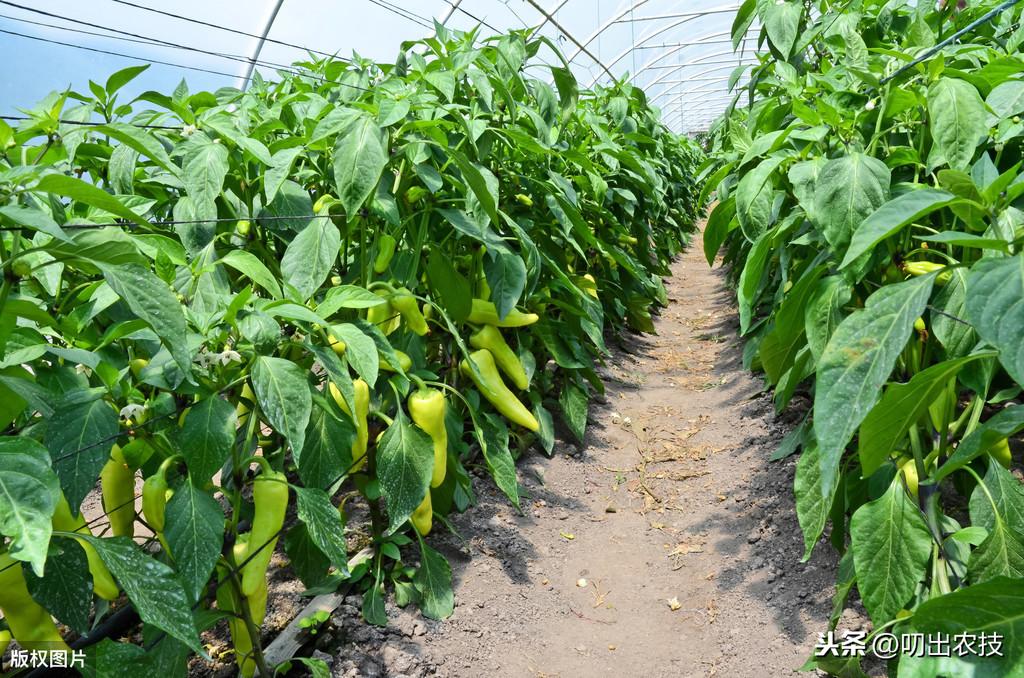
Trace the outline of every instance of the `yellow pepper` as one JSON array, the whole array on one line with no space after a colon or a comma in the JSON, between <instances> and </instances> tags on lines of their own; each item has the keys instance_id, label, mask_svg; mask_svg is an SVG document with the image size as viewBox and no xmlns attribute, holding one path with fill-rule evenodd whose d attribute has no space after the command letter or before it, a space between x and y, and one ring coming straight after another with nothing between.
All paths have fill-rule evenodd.
<instances>
[{"instance_id":1,"label":"yellow pepper","mask_svg":"<svg viewBox=\"0 0 1024 678\"><path fill-rule=\"evenodd\" d=\"M540 426L537 420L533 415L504 384L497 369L494 358L490 351L486 349L481 349L472 353L468 358L463 360L460 366L461 373L473 382L488 401L504 416L511 421L535 432L539 430ZM483 379L479 378L470 365L470 361L475 364Z\"/></svg>"}]
</instances>

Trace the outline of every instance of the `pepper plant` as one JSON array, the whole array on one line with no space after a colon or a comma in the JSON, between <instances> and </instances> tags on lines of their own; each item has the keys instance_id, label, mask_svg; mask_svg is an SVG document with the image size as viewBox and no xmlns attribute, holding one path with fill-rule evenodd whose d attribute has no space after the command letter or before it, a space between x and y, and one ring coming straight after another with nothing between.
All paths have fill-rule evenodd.
<instances>
[{"instance_id":1,"label":"pepper plant","mask_svg":"<svg viewBox=\"0 0 1024 678\"><path fill-rule=\"evenodd\" d=\"M280 543L292 571L312 593L344 588L362 593L366 621L386 625L385 595L437 619L452 614L450 566L425 540L436 520L475 502L469 471L484 468L513 505L520 503L514 460L531 446L552 453L557 421L582 442L589 395L603 388L595 368L607 353L606 338L624 330L652 331L651 311L667 301L660 277L691 234L697 214L699 148L666 130L640 90L624 83L582 92L557 48L525 31L487 38L438 28L432 39L405 44L394 64L334 59L302 62L242 91L191 92L184 82L172 93L148 92L128 102L120 89L145 68L126 68L85 92L58 92L28 111L16 128L0 122L0 480L0 530L5 538L0 606L15 641L25 648L62 649L64 642L87 644L90 675L183 674L192 652L207 658L199 633L226 620L242 675L272 675L261 651L271 555ZM130 642L84 634L127 609L143 623ZM100 491L103 514L85 519L86 498ZM544 49L555 66L534 59Z\"/></svg>"},{"instance_id":2,"label":"pepper plant","mask_svg":"<svg viewBox=\"0 0 1024 678\"><path fill-rule=\"evenodd\" d=\"M734 22L734 40L759 18L764 52L730 109L714 128L705 190L718 196L703 239L709 264L721 252L736 290L746 365L763 372L781 411L801 392L814 401L802 424L784 440L774 459L800 451L795 478L796 507L808 558L825 531L841 555L831 631L855 588L874 626L869 642L880 632L960 635L998 632L1003 637L1002 656L925 657L906 651L888 663L892 676L1017 675L1024 659L1020 636L1024 599L1024 491L1014 469L1024 417L1021 395L1024 378L1024 177L1021 173L1024 101L1021 5L988 1L963 3L855 0L842 2L745 1ZM863 676L859 657L813 657L807 665L845 676Z\"/></svg>"}]
</instances>

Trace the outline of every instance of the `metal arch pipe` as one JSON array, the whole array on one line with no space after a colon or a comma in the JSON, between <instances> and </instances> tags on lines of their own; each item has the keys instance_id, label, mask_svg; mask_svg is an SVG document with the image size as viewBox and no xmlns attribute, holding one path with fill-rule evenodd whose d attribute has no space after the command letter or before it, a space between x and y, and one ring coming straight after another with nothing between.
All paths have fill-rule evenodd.
<instances>
[{"instance_id":1,"label":"metal arch pipe","mask_svg":"<svg viewBox=\"0 0 1024 678\"><path fill-rule=\"evenodd\" d=\"M650 1L648 0L633 0L635 1L612 19L600 26L583 42L583 46L567 59L571 63L583 52L583 48L588 46L602 33L624 17L634 11L639 7Z\"/></svg>"},{"instance_id":2,"label":"metal arch pipe","mask_svg":"<svg viewBox=\"0 0 1024 678\"><path fill-rule=\"evenodd\" d=\"M641 22L668 19L679 18L696 14L702 14L707 15L734 12L740 8L732 5L728 7L721 7L704 10L700 12L678 13L642 16L629 19L628 22ZM620 19L613 23L626 23L628 20Z\"/></svg>"},{"instance_id":3,"label":"metal arch pipe","mask_svg":"<svg viewBox=\"0 0 1024 678\"><path fill-rule=\"evenodd\" d=\"M677 101L683 97L700 95L723 94L731 95L735 94L729 90L719 87L714 83L706 83L705 85L693 89L674 92L668 91L655 96L649 96L649 99L653 102L666 99L671 96L675 97L670 101Z\"/></svg>"},{"instance_id":4,"label":"metal arch pipe","mask_svg":"<svg viewBox=\"0 0 1024 678\"><path fill-rule=\"evenodd\" d=\"M681 118L692 117L690 118L703 117L716 117L720 115L728 108L728 104L732 98L730 97L725 99L717 99L705 102L699 106L691 108L681 108L669 113L666 117L666 122L672 121L676 121L677 117Z\"/></svg>"},{"instance_id":5,"label":"metal arch pipe","mask_svg":"<svg viewBox=\"0 0 1024 678\"><path fill-rule=\"evenodd\" d=\"M642 86L646 89L661 82L665 78L670 76L682 68L702 65L705 59L726 55L736 56L736 53L730 50L725 50L716 52L676 64L659 66L652 66L649 70L664 68L667 72L659 76L652 81ZM744 65L742 59L747 58L740 55L738 60L734 61L731 60L723 62L708 62L711 63L723 63L735 66ZM756 66L758 62L746 62Z\"/></svg>"},{"instance_id":6,"label":"metal arch pipe","mask_svg":"<svg viewBox=\"0 0 1024 678\"><path fill-rule=\"evenodd\" d=\"M719 35L727 35L729 32L720 32L713 34L708 34L702 37L695 43L686 44L674 47L653 58L645 64L635 73L631 74L630 81L635 81L636 77L648 70L651 66L655 65L660 61L690 47L700 44L700 39L716 37ZM741 42L745 44L749 40L757 36L748 36L743 37Z\"/></svg>"},{"instance_id":7,"label":"metal arch pipe","mask_svg":"<svg viewBox=\"0 0 1024 678\"><path fill-rule=\"evenodd\" d=\"M714 90L713 84L719 83L724 86L728 84L727 80L715 79L704 82L708 83L692 89L683 89L677 93L683 95L700 93L706 90L710 89ZM655 93L646 93L651 100L670 95L680 89L680 86L693 81L691 80L681 80L672 86Z\"/></svg>"},{"instance_id":8,"label":"metal arch pipe","mask_svg":"<svg viewBox=\"0 0 1024 678\"><path fill-rule=\"evenodd\" d=\"M452 17L457 10L461 4L463 0L453 0L448 3L448 8L443 17L438 20L441 25L446 25L447 21Z\"/></svg>"},{"instance_id":9,"label":"metal arch pipe","mask_svg":"<svg viewBox=\"0 0 1024 678\"><path fill-rule=\"evenodd\" d=\"M674 84L687 81L701 81L706 79L698 78L691 78L688 80L665 80L663 76L652 82L645 84L644 88L650 95L651 87L660 84L666 85L670 84ZM750 63L745 64L738 62L733 62L703 71L700 73L713 73L728 69L734 69L740 66L749 65L755 65ZM665 75L671 75L679 72L678 71L670 71ZM713 79L723 80L719 76Z\"/></svg>"},{"instance_id":10,"label":"metal arch pipe","mask_svg":"<svg viewBox=\"0 0 1024 678\"><path fill-rule=\"evenodd\" d=\"M670 23L662 27L643 38L630 47L623 51L611 61L609 65L613 66L650 40L659 35L705 15L699 14ZM711 34L707 34L698 38L699 41L711 37L716 37L720 35L729 35L728 31ZM596 83L596 79L590 85L592 88Z\"/></svg>"},{"instance_id":11,"label":"metal arch pipe","mask_svg":"<svg viewBox=\"0 0 1024 678\"><path fill-rule=\"evenodd\" d=\"M253 53L250 59L241 83L240 90L246 90L250 82L257 62L271 30L282 7L284 0L277 0L271 11L254 49Z\"/></svg>"},{"instance_id":12,"label":"metal arch pipe","mask_svg":"<svg viewBox=\"0 0 1024 678\"><path fill-rule=\"evenodd\" d=\"M534 0L525 0L536 10L546 17L555 28L578 47L592 60L603 69L606 74L614 81L616 79L607 66L591 53L587 47L581 44L578 39L567 30Z\"/></svg>"},{"instance_id":13,"label":"metal arch pipe","mask_svg":"<svg viewBox=\"0 0 1024 678\"><path fill-rule=\"evenodd\" d=\"M533 34L537 34L544 28L551 18L567 4L569 0L561 0L557 6L547 12L548 13L541 12L544 17L543 21L533 32ZM585 44L589 44L589 42Z\"/></svg>"}]
</instances>

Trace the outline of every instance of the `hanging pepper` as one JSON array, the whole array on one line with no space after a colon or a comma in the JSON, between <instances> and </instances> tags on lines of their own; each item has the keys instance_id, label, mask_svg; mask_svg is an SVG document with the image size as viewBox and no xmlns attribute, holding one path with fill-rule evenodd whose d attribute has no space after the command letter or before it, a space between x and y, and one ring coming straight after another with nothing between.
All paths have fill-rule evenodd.
<instances>
[{"instance_id":1,"label":"hanging pepper","mask_svg":"<svg viewBox=\"0 0 1024 678\"><path fill-rule=\"evenodd\" d=\"M142 511L146 521L163 544L167 548L163 535L165 524L165 514L167 501L172 493L168 486L167 471L175 464L181 461L181 455L174 455L164 460L155 473L147 477L143 484L142 497Z\"/></svg>"},{"instance_id":2,"label":"hanging pepper","mask_svg":"<svg viewBox=\"0 0 1024 678\"><path fill-rule=\"evenodd\" d=\"M242 569L242 593L247 596L253 596L258 590L260 585L265 583L265 575L278 539L278 535L283 525L289 500L289 487L286 476L282 473L273 470L264 457L252 457L248 461L256 461L261 465L262 471L253 482L254 517L250 538L250 546L246 556L248 561Z\"/></svg>"},{"instance_id":3,"label":"hanging pepper","mask_svg":"<svg viewBox=\"0 0 1024 678\"><path fill-rule=\"evenodd\" d=\"M488 401L504 416L511 421L535 432L539 430L539 423L533 415L504 384L498 371L493 357L490 351L486 349L481 349L472 353L468 358L463 360L460 366L462 374L473 382ZM474 363L482 376L482 380L473 370L470 361Z\"/></svg>"},{"instance_id":4,"label":"hanging pepper","mask_svg":"<svg viewBox=\"0 0 1024 678\"><path fill-rule=\"evenodd\" d=\"M241 677L251 678L255 673L257 667L254 658L254 643L249 633L247 624L242 616L244 612L235 588L229 580L229 573L224 565L218 566L219 578L216 594L218 608L231 615L228 619L228 624L236 659ZM267 596L267 582L264 576L256 592L251 596L246 596L246 600L252 620L257 628L261 626L265 617ZM244 562L251 536L249 532L239 535L233 548L233 553L236 566Z\"/></svg>"},{"instance_id":5,"label":"hanging pepper","mask_svg":"<svg viewBox=\"0 0 1024 678\"><path fill-rule=\"evenodd\" d=\"M412 359L405 353L394 348L394 352L397 356L399 364L403 372L408 371L412 366ZM379 357L379 366L381 370L392 372L396 371L394 367L390 363L382 353Z\"/></svg>"},{"instance_id":6,"label":"hanging pepper","mask_svg":"<svg viewBox=\"0 0 1024 678\"><path fill-rule=\"evenodd\" d=\"M424 317L418 306L417 301L410 291L405 288L398 288L390 298L390 303L393 309L397 311L401 316L409 330L420 336L428 334L430 330Z\"/></svg>"},{"instance_id":7,"label":"hanging pepper","mask_svg":"<svg viewBox=\"0 0 1024 678\"><path fill-rule=\"evenodd\" d=\"M409 396L408 403L409 413L414 423L430 437L433 443L434 458L431 483L431 487L438 487L443 483L446 472L448 439L445 423L446 403L445 397L441 391L423 386Z\"/></svg>"},{"instance_id":8,"label":"hanging pepper","mask_svg":"<svg viewBox=\"0 0 1024 678\"><path fill-rule=\"evenodd\" d=\"M944 264L926 261L908 261L904 263L904 270L909 274L916 277L924 275L947 268ZM936 284L942 287L951 280L952 274L951 270L943 270L936 278Z\"/></svg>"},{"instance_id":9,"label":"hanging pepper","mask_svg":"<svg viewBox=\"0 0 1024 678\"><path fill-rule=\"evenodd\" d=\"M14 638L24 650L43 650L71 652L70 648L64 642L49 612L36 602L29 593L25 579L21 562L14 559L5 551L0 556L0 608Z\"/></svg>"},{"instance_id":10,"label":"hanging pepper","mask_svg":"<svg viewBox=\"0 0 1024 678\"><path fill-rule=\"evenodd\" d=\"M401 317L397 311L393 307L390 301L390 292L380 289L374 291L374 294L383 298L384 302L371 307L367 309L367 315L366 319L370 324L374 325L386 335L388 335L395 331L401 324Z\"/></svg>"},{"instance_id":11,"label":"hanging pepper","mask_svg":"<svg viewBox=\"0 0 1024 678\"><path fill-rule=\"evenodd\" d=\"M0 658L4 655L13 638L13 637L9 629L0 630Z\"/></svg>"},{"instance_id":12,"label":"hanging pepper","mask_svg":"<svg viewBox=\"0 0 1024 678\"><path fill-rule=\"evenodd\" d=\"M88 563L88 568L93 578L93 589L97 596L105 600L112 601L118 597L119 589L111 574L94 547L84 539L76 539L85 552ZM54 530L92 535L83 514L79 513L77 517L73 516L66 498L62 493L52 518L52 526Z\"/></svg>"},{"instance_id":13,"label":"hanging pepper","mask_svg":"<svg viewBox=\"0 0 1024 678\"><path fill-rule=\"evenodd\" d=\"M504 319L499 319L497 309L493 303L480 299L473 299L471 305L471 311L467 319L468 323L479 325L492 325L505 328L521 327L530 325L539 321L539 315L532 313L523 313L513 308Z\"/></svg>"},{"instance_id":14,"label":"hanging pepper","mask_svg":"<svg viewBox=\"0 0 1024 678\"><path fill-rule=\"evenodd\" d=\"M470 344L473 348L489 350L498 366L520 391L528 388L529 380L523 366L518 357L508 345L500 332L496 327L489 325L484 325L470 336Z\"/></svg>"},{"instance_id":15,"label":"hanging pepper","mask_svg":"<svg viewBox=\"0 0 1024 678\"><path fill-rule=\"evenodd\" d=\"M424 498L420 504L411 515L410 520L415 530L422 536L427 536L432 528L432 507L430 490L428 490Z\"/></svg>"},{"instance_id":16,"label":"hanging pepper","mask_svg":"<svg viewBox=\"0 0 1024 678\"><path fill-rule=\"evenodd\" d=\"M129 467L119 445L115 444L112 448L110 457L101 471L100 476L103 508L109 519L112 535L134 537L134 520L135 516L134 503L135 477L134 471Z\"/></svg>"},{"instance_id":17,"label":"hanging pepper","mask_svg":"<svg viewBox=\"0 0 1024 678\"><path fill-rule=\"evenodd\" d=\"M988 449L988 454L1005 468L1009 468L1012 463L1012 454L1009 445L1008 439L1003 437Z\"/></svg>"},{"instance_id":18,"label":"hanging pepper","mask_svg":"<svg viewBox=\"0 0 1024 678\"><path fill-rule=\"evenodd\" d=\"M356 429L356 440L353 444L352 451L353 472L362 469L366 462L365 457L368 445L368 426L367 419L369 412L370 392L368 384L363 379L355 379L353 383L355 396L354 401L356 411L354 417L340 391L332 382L329 386L329 390L333 398L340 408L353 419Z\"/></svg>"},{"instance_id":19,"label":"hanging pepper","mask_svg":"<svg viewBox=\"0 0 1024 678\"><path fill-rule=\"evenodd\" d=\"M328 342L333 351L341 358L347 350L347 343L337 338L332 334L328 334Z\"/></svg>"},{"instance_id":20,"label":"hanging pepper","mask_svg":"<svg viewBox=\"0 0 1024 678\"><path fill-rule=\"evenodd\" d=\"M373 267L376 273L381 274L386 271L392 259L396 249L397 241L394 237L387 233L382 233L378 241L378 250Z\"/></svg>"},{"instance_id":21,"label":"hanging pepper","mask_svg":"<svg viewBox=\"0 0 1024 678\"><path fill-rule=\"evenodd\" d=\"M257 398L248 382L244 382L240 394L240 399L236 407L236 414L240 429L245 426L247 422L250 409L250 404L256 404Z\"/></svg>"}]
</instances>

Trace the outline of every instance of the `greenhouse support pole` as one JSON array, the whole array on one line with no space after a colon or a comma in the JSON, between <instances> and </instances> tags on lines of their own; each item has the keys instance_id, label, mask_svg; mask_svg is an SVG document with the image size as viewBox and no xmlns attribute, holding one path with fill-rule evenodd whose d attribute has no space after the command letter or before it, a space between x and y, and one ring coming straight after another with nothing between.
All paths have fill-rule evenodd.
<instances>
[{"instance_id":1,"label":"greenhouse support pole","mask_svg":"<svg viewBox=\"0 0 1024 678\"><path fill-rule=\"evenodd\" d=\"M276 0L273 8L261 33L248 66L241 85L242 91L246 90L250 82L257 62L278 14L283 4L284 0Z\"/></svg>"}]
</instances>

